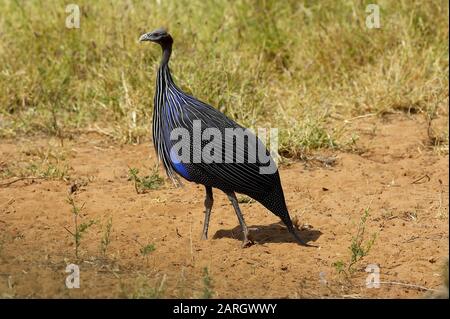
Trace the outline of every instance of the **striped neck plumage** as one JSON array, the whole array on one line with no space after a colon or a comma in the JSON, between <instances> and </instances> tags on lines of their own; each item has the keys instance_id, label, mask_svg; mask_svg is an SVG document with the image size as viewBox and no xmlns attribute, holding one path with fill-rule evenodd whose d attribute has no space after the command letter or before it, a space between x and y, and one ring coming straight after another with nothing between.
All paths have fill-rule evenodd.
<instances>
[{"instance_id":1,"label":"striped neck plumage","mask_svg":"<svg viewBox=\"0 0 450 319\"><path fill-rule=\"evenodd\" d=\"M170 43L162 46L162 58L160 63L160 67L167 66L171 55L172 49L172 44Z\"/></svg>"},{"instance_id":2,"label":"striped neck plumage","mask_svg":"<svg viewBox=\"0 0 450 319\"><path fill-rule=\"evenodd\" d=\"M169 60L171 55L172 49L172 44L169 44L162 46L162 56L158 72L158 84L161 90L162 90L164 94L167 86L175 86L173 81L169 67Z\"/></svg>"},{"instance_id":3,"label":"striped neck plumage","mask_svg":"<svg viewBox=\"0 0 450 319\"><path fill-rule=\"evenodd\" d=\"M170 92L176 92L177 88L173 82L168 63L171 55L172 45L170 44L166 46L162 46L163 52L161 62L158 71L156 82L156 88L154 100L153 125L153 140L156 152L164 164L167 173L173 183L177 186L181 185L181 183L176 175L171 163L170 162L170 151L164 141L163 132L168 130L168 118L167 116L170 108L169 103L169 98Z\"/></svg>"}]
</instances>

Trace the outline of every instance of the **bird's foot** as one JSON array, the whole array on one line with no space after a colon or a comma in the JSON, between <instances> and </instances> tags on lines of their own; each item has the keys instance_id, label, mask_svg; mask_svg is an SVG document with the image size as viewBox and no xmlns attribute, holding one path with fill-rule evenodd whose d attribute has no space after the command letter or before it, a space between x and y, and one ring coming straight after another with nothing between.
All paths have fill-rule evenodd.
<instances>
[{"instance_id":1,"label":"bird's foot","mask_svg":"<svg viewBox=\"0 0 450 319\"><path fill-rule=\"evenodd\" d=\"M201 238L201 240L207 240L208 238L207 239L207 234L206 233L202 233Z\"/></svg>"},{"instance_id":2,"label":"bird's foot","mask_svg":"<svg viewBox=\"0 0 450 319\"><path fill-rule=\"evenodd\" d=\"M247 237L248 236L245 236L243 241L242 244L242 248L246 248L250 247L255 244L255 242Z\"/></svg>"},{"instance_id":3,"label":"bird's foot","mask_svg":"<svg viewBox=\"0 0 450 319\"><path fill-rule=\"evenodd\" d=\"M242 248L247 248L252 246L253 244L254 246L254 242L250 240L244 240L242 243Z\"/></svg>"}]
</instances>

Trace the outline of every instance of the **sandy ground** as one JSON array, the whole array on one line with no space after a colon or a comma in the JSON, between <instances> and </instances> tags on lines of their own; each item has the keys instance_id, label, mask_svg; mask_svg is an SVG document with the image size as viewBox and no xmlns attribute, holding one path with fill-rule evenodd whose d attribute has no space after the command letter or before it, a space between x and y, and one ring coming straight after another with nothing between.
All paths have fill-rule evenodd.
<instances>
[{"instance_id":1,"label":"sandy ground","mask_svg":"<svg viewBox=\"0 0 450 319\"><path fill-rule=\"evenodd\" d=\"M305 248L295 243L276 217L257 203L240 203L255 244L242 250L237 219L225 195L216 190L208 240L200 241L203 219L204 190L202 186L187 183L180 189L173 188L168 182L160 189L137 195L132 182L128 180L128 166L149 171L156 161L151 144L118 146L95 134L84 135L65 143L63 148L71 177L66 181L24 180L0 188L0 297L175 297L197 298L206 297L260 297L303 298L334 297L415 298L424 296L426 289L437 289L442 282L441 267L448 254L448 198L449 158L426 145L427 133L426 124L421 116L392 115L384 119L362 118L350 123L359 135L358 152L320 152L321 156L336 156L336 164L328 167L317 162L293 162L280 168L282 182L291 216L299 220L301 237L320 248ZM33 149L60 149L58 141L45 138L0 141L0 170L33 159ZM339 273L334 264L338 261L349 262L352 237L356 235L360 219L367 207L369 211L364 237L364 243L377 234L373 246L367 255L352 267L353 272ZM73 229L73 217L67 200L69 190L75 182L78 186L72 197L79 206L84 205L79 222L96 221L83 235L80 246L80 259L75 259L73 238L65 228ZM67 289L65 285L65 268L70 262L80 266L80 289ZM377 264L380 270L381 288L367 288L365 284L368 274L365 270L369 264ZM104 256L100 251L100 244L109 216L112 220L110 243ZM139 250L150 242L156 249L145 257ZM437 120L445 127L449 118Z\"/></svg>"}]
</instances>

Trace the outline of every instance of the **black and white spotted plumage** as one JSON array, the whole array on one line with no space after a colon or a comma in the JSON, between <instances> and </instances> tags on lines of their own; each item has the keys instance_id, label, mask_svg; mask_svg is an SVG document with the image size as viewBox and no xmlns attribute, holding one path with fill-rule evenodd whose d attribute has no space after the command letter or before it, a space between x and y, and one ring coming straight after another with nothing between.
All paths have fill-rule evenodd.
<instances>
[{"instance_id":1,"label":"black and white spotted plumage","mask_svg":"<svg viewBox=\"0 0 450 319\"><path fill-rule=\"evenodd\" d=\"M245 128L241 126L213 107L183 92L173 81L168 64L172 48L172 38L163 30L157 30L142 36L140 40L149 40L160 44L163 50L163 57L156 78L156 89L154 99L153 126L153 141L155 149L166 170L168 176L176 185L180 185L180 176L188 181L219 189L228 194L235 192L245 194L259 202L276 215L280 217L289 230L299 242L303 243L295 232L287 209L278 171L275 167L274 174L261 174L260 168L270 165L275 165L263 143L252 133L247 130L242 138L247 138L243 150L235 141L224 138L217 140L213 138L201 142L201 148L199 143L190 143L190 162L180 162L173 150L173 146L179 141L171 139L170 133L176 128L183 128L188 131L192 142L194 127L193 122L201 123L201 132L208 128L213 128L224 136L226 129L241 129L236 132L244 132ZM201 153L204 146L209 143L213 143L222 149L221 162L206 163L202 158L198 163L194 161L195 154ZM270 162L262 163L258 157L253 162L249 160L249 150L253 149L264 152ZM235 160L238 153L244 155L244 163Z\"/></svg>"}]
</instances>

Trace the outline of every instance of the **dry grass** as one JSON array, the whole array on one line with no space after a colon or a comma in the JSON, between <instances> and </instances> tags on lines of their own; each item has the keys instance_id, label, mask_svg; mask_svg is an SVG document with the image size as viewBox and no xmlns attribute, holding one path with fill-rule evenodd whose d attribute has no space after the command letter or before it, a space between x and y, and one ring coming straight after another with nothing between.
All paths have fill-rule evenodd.
<instances>
[{"instance_id":1,"label":"dry grass","mask_svg":"<svg viewBox=\"0 0 450 319\"><path fill-rule=\"evenodd\" d=\"M448 114L448 1L379 1L381 12L381 29L368 29L365 24L367 1L235 1L126 1L102 2L76 1L82 12L80 29L66 29L65 1L35 1L3 0L0 27L2 39L0 43L0 136L11 136L41 132L65 138L77 130L95 127L122 142L138 143L149 136L155 73L160 55L159 47L138 44L139 35L160 26L167 26L176 40L171 67L179 85L199 98L215 106L244 125L280 127L282 152L287 156L295 156L308 150L325 147L336 147L350 140L351 132L347 132L343 119L361 114L395 112Z\"/></svg>"}]
</instances>

